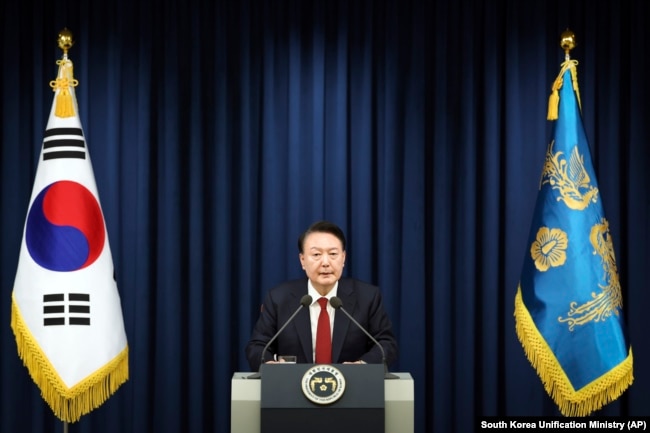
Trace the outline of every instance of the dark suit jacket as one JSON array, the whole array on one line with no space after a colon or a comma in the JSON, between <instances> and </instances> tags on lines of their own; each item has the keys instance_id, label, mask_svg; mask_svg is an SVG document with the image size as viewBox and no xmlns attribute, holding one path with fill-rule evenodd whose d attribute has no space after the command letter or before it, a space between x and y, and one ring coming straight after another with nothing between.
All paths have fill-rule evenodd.
<instances>
[{"instance_id":1,"label":"dark suit jacket","mask_svg":"<svg viewBox=\"0 0 650 433\"><path fill-rule=\"evenodd\" d=\"M378 287L350 278L340 278L336 296L342 300L342 307L370 333L384 348L387 364L393 363L397 356L397 343L391 328L391 322L383 307L381 295ZM264 347L300 305L300 300L308 291L308 278L301 279L285 282L269 291L263 303L261 313L245 350L248 361L252 371L258 371ZM332 342L332 363L362 360L368 363L382 363L381 350L341 311L336 311L335 315ZM298 363L313 363L311 329L309 308L301 308L295 317L270 346L264 355L264 362L273 359L273 355L296 355Z\"/></svg>"}]
</instances>

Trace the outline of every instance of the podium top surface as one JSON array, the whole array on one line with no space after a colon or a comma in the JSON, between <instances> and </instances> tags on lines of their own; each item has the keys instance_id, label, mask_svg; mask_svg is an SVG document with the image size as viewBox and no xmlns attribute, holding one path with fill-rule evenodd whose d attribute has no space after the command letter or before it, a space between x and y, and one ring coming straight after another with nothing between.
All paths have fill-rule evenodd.
<instances>
[{"instance_id":1,"label":"podium top surface","mask_svg":"<svg viewBox=\"0 0 650 433\"><path fill-rule=\"evenodd\" d=\"M249 376L254 373L250 372L234 372L233 375L232 379L235 380L245 380L258 381L261 379L248 379L248 375ZM406 372L390 372L393 374L397 376L399 380L410 380L412 381L413 379L410 373Z\"/></svg>"}]
</instances>

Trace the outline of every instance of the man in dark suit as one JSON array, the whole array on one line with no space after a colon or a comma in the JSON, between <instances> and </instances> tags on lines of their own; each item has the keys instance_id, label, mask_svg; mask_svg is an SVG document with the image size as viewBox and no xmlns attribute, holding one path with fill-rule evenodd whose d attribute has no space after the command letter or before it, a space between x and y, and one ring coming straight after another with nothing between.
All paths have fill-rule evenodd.
<instances>
[{"instance_id":1,"label":"man in dark suit","mask_svg":"<svg viewBox=\"0 0 650 433\"><path fill-rule=\"evenodd\" d=\"M306 278L285 282L270 290L263 303L260 315L245 351L251 370L258 372L262 358L264 363L279 362L277 356L289 355L296 356L297 363L382 363L381 350L341 311L336 311L328 301L336 295L342 302L342 307L349 313L381 344L385 352L387 366L397 358L397 343L391 328L391 322L383 307L381 294L378 287L350 278L341 278L346 256L346 241L342 230L334 224L326 221L320 221L311 225L300 237L298 241L300 263L306 274ZM331 327L331 359L329 349L324 361L317 359L315 342L322 337L317 336L319 327L318 323L321 307L318 300L322 297L328 300L323 306L327 311ZM264 347L301 304L301 299L306 293L312 297L312 304L301 309L292 321L263 354Z\"/></svg>"}]
</instances>

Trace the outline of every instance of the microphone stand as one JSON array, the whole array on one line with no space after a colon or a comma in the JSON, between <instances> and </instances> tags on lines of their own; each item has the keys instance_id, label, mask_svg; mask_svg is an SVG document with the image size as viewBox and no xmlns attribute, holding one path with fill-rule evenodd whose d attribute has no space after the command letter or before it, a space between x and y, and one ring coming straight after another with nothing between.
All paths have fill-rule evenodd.
<instances>
[{"instance_id":1,"label":"microphone stand","mask_svg":"<svg viewBox=\"0 0 650 433\"><path fill-rule=\"evenodd\" d=\"M369 332L342 307L342 301L337 297L332 297L330 300L330 305L336 309L340 310L360 329L364 332L367 337L371 339L379 348L381 352L382 356L382 362L384 366L384 379L396 379L400 378L396 375L388 372L385 351L383 347Z\"/></svg>"},{"instance_id":2,"label":"microphone stand","mask_svg":"<svg viewBox=\"0 0 650 433\"><path fill-rule=\"evenodd\" d=\"M310 305L312 301L312 297L309 295L304 295L301 299L299 307L295 311L283 325L269 341L265 346L261 354L260 359L260 365L257 373L254 373L246 377L248 379L257 379L261 378L261 367L264 363L264 356L266 352L271 345L294 318L299 312L302 308Z\"/></svg>"}]
</instances>

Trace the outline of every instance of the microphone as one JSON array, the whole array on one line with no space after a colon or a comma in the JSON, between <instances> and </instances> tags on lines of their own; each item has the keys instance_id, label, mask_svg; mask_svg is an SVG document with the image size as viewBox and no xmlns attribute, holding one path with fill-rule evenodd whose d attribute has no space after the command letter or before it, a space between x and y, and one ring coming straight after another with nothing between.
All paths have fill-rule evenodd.
<instances>
[{"instance_id":1,"label":"microphone","mask_svg":"<svg viewBox=\"0 0 650 433\"><path fill-rule=\"evenodd\" d=\"M264 348L261 354L260 359L260 370L263 363L264 363L264 356L266 352L270 346L277 338L281 333L295 317L303 307L308 307L312 302L312 297L307 294L301 298L299 307L295 311L283 325L267 343ZM261 378L261 375L259 371L246 377L249 379Z\"/></svg>"},{"instance_id":2,"label":"microphone","mask_svg":"<svg viewBox=\"0 0 650 433\"><path fill-rule=\"evenodd\" d=\"M386 360L385 350L373 336L356 320L343 308L341 298L335 297L330 298L330 304L335 310L339 310L343 312L357 327L363 331L368 338L370 338L373 343L378 346L381 352L382 356L382 362L384 366L385 374L385 379L397 379L397 376L388 372Z\"/></svg>"}]
</instances>

